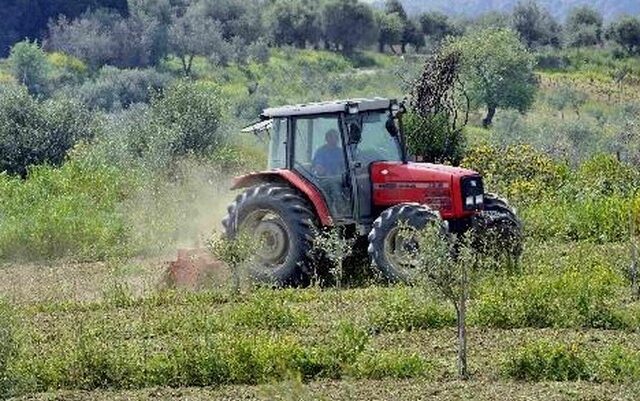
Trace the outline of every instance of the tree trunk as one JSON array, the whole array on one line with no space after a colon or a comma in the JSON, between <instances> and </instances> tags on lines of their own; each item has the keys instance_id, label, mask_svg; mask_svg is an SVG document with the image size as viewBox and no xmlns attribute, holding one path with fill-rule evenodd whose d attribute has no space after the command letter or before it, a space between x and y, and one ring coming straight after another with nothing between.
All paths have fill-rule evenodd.
<instances>
[{"instance_id":1,"label":"tree trunk","mask_svg":"<svg viewBox=\"0 0 640 401\"><path fill-rule=\"evenodd\" d=\"M405 54L406 53L406 49L407 43L403 42L401 44L401 54Z\"/></svg>"},{"instance_id":2,"label":"tree trunk","mask_svg":"<svg viewBox=\"0 0 640 401\"><path fill-rule=\"evenodd\" d=\"M378 43L378 49L379 53L384 53L384 43L381 39Z\"/></svg>"},{"instance_id":3,"label":"tree trunk","mask_svg":"<svg viewBox=\"0 0 640 401\"><path fill-rule=\"evenodd\" d=\"M490 127L492 124L493 119L496 113L496 107L490 104L487 108L487 114L485 118L482 122L483 127L486 128Z\"/></svg>"},{"instance_id":4,"label":"tree trunk","mask_svg":"<svg viewBox=\"0 0 640 401\"><path fill-rule=\"evenodd\" d=\"M631 260L630 273L632 284L632 291L633 295L636 299L640 298L640 291L638 281L638 246L636 237L635 216L631 212L629 216L630 222L630 231L631 253Z\"/></svg>"},{"instance_id":5,"label":"tree trunk","mask_svg":"<svg viewBox=\"0 0 640 401\"><path fill-rule=\"evenodd\" d=\"M456 306L457 317L458 345L457 360L458 372L460 379L466 380L469 376L468 374L467 355L467 344L466 321L466 307L468 296L467 273L466 269L464 269L463 276L463 289L460 295L460 297Z\"/></svg>"}]
</instances>

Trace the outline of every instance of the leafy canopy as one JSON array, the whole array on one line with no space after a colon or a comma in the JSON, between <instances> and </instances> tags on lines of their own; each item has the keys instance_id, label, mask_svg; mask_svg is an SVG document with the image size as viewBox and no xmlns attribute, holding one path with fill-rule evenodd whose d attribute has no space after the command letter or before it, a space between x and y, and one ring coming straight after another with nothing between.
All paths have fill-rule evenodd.
<instances>
[{"instance_id":1,"label":"leafy canopy","mask_svg":"<svg viewBox=\"0 0 640 401\"><path fill-rule=\"evenodd\" d=\"M497 108L515 109L521 112L527 111L533 104L537 87L537 82L534 72L535 58L520 41L515 33L508 29L496 29L490 28L456 39L450 40L444 46L444 53L460 53L462 60L461 79L465 84L467 93L472 101L476 106L485 105L489 113L485 121L485 125L489 125Z\"/></svg>"}]
</instances>

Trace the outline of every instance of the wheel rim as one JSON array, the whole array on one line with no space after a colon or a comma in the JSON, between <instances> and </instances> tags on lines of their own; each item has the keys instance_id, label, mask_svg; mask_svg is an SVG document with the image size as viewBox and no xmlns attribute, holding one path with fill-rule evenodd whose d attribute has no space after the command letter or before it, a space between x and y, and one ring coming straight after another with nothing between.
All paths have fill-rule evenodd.
<instances>
[{"instance_id":1,"label":"wheel rim","mask_svg":"<svg viewBox=\"0 0 640 401\"><path fill-rule=\"evenodd\" d=\"M249 213L245 218L240 228L244 232L248 233L258 245L256 251L257 256L259 261L265 265L273 267L281 264L285 261L290 249L289 233L283 220L279 215L269 210L256 210Z\"/></svg>"},{"instance_id":2,"label":"wheel rim","mask_svg":"<svg viewBox=\"0 0 640 401\"><path fill-rule=\"evenodd\" d=\"M418 268L414 255L418 248L418 244L415 237L416 231L414 228L409 228L393 227L384 239L383 250L388 263L398 272L410 279L414 277Z\"/></svg>"}]
</instances>

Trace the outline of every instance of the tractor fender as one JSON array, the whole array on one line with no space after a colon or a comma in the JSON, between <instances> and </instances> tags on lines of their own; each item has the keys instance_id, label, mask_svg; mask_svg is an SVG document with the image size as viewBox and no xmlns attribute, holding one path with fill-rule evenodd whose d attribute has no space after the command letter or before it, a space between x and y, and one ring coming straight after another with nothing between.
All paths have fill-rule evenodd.
<instances>
[{"instance_id":1,"label":"tractor fender","mask_svg":"<svg viewBox=\"0 0 640 401\"><path fill-rule=\"evenodd\" d=\"M333 221L328 206L321 192L310 182L293 171L287 170L273 170L264 172L254 172L235 178L231 189L234 190L250 187L261 183L280 182L285 182L305 195L312 204L315 210L315 213L323 226L333 226Z\"/></svg>"}]
</instances>

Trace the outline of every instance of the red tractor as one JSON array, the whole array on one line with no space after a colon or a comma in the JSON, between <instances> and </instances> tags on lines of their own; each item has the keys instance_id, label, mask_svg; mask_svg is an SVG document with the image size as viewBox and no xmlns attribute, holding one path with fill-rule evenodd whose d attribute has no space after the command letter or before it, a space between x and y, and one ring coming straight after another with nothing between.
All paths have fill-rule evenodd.
<instances>
[{"instance_id":1,"label":"red tractor","mask_svg":"<svg viewBox=\"0 0 640 401\"><path fill-rule=\"evenodd\" d=\"M404 106L394 100L375 98L318 103L270 108L263 111L260 121L242 131L269 136L268 170L249 174L236 178L232 189L245 189L228 208L228 216L222 221L228 237L233 238L241 231L246 232L260 242L258 253L259 267L253 272L256 279L283 284L297 283L308 275L315 235L323 227L341 226L364 242L375 265L387 280L410 282L414 273L410 265L403 262L406 244L399 234L406 225L420 229L433 222L438 222L450 232L463 233L474 227L497 232L492 241L503 242L517 258L521 250L521 224L512 208L503 200L484 191L482 176L471 170L443 165L409 162L401 122Z\"/></svg>"}]
</instances>

